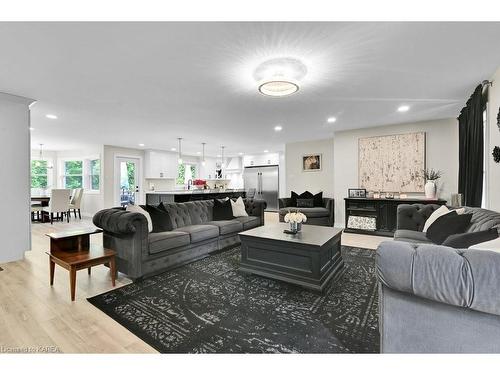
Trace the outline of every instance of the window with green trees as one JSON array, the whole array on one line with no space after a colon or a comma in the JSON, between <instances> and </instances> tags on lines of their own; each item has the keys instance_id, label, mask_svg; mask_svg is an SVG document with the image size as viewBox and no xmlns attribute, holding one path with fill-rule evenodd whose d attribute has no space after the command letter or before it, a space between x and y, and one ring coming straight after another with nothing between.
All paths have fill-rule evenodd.
<instances>
[{"instance_id":1,"label":"window with green trees","mask_svg":"<svg viewBox=\"0 0 500 375\"><path fill-rule=\"evenodd\" d=\"M92 159L94 160L90 160L90 167L89 165L90 171L90 188L93 190L99 190L100 188L100 160L98 159Z\"/></svg>"},{"instance_id":2,"label":"window with green trees","mask_svg":"<svg viewBox=\"0 0 500 375\"><path fill-rule=\"evenodd\" d=\"M48 164L46 160L31 160L31 188L42 188L44 189L48 187Z\"/></svg>"},{"instance_id":3,"label":"window with green trees","mask_svg":"<svg viewBox=\"0 0 500 375\"><path fill-rule=\"evenodd\" d=\"M64 162L64 187L68 189L83 188L83 161L79 160L69 160Z\"/></svg>"},{"instance_id":4,"label":"window with green trees","mask_svg":"<svg viewBox=\"0 0 500 375\"><path fill-rule=\"evenodd\" d=\"M190 178L192 180L196 178L196 165L192 164L179 164L178 167L178 172L176 181L176 185L185 185Z\"/></svg>"}]
</instances>

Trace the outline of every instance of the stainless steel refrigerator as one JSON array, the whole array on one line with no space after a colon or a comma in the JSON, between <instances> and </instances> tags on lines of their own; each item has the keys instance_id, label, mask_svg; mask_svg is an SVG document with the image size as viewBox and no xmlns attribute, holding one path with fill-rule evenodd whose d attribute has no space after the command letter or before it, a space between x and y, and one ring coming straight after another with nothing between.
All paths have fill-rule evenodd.
<instances>
[{"instance_id":1,"label":"stainless steel refrigerator","mask_svg":"<svg viewBox=\"0 0 500 375\"><path fill-rule=\"evenodd\" d=\"M244 187L247 192L255 190L255 199L261 199L267 201L267 206L266 211L278 211L279 181L279 166L263 166L261 167L246 167L244 170Z\"/></svg>"}]
</instances>

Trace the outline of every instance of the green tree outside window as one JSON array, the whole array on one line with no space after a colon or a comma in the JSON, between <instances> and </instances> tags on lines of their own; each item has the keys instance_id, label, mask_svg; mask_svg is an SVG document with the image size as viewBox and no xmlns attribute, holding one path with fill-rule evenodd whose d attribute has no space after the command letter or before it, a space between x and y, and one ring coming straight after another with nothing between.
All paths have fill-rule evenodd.
<instances>
[{"instance_id":1,"label":"green tree outside window","mask_svg":"<svg viewBox=\"0 0 500 375\"><path fill-rule=\"evenodd\" d=\"M48 186L48 164L46 160L31 160L31 188L39 188L46 189Z\"/></svg>"},{"instance_id":2,"label":"green tree outside window","mask_svg":"<svg viewBox=\"0 0 500 375\"><path fill-rule=\"evenodd\" d=\"M184 185L186 182L186 176L187 168L189 168L191 173L191 179L195 179L196 177L196 165L187 164L179 164L178 167L178 171L176 181L176 185Z\"/></svg>"},{"instance_id":3,"label":"green tree outside window","mask_svg":"<svg viewBox=\"0 0 500 375\"><path fill-rule=\"evenodd\" d=\"M69 189L82 188L83 186L83 161L64 161L65 179L65 187Z\"/></svg>"}]
</instances>

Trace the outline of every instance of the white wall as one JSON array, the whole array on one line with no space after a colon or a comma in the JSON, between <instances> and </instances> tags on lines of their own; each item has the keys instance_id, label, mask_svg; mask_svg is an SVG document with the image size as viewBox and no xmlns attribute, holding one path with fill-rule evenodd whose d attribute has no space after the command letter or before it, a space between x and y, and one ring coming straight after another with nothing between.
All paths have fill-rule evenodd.
<instances>
[{"instance_id":1,"label":"white wall","mask_svg":"<svg viewBox=\"0 0 500 375\"><path fill-rule=\"evenodd\" d=\"M323 191L323 197L333 197L334 193L334 141L331 137L330 139L314 141L287 143L285 146L285 152L286 188L285 196L290 196L292 190L299 194L307 190L314 194ZM322 153L322 167L321 171L313 172L304 172L302 169L302 156L308 154L317 154Z\"/></svg>"},{"instance_id":2,"label":"white wall","mask_svg":"<svg viewBox=\"0 0 500 375\"><path fill-rule=\"evenodd\" d=\"M438 183L439 197L449 200L452 193L456 193L458 189L458 125L456 119L443 119L424 122L402 124L369 128L337 132L334 136L334 165L335 177L334 181L335 201L335 218L336 226L344 226L344 199L347 195L348 188L358 188L358 138L398 134L426 131L426 168L435 168L445 173Z\"/></svg>"},{"instance_id":3,"label":"white wall","mask_svg":"<svg viewBox=\"0 0 500 375\"><path fill-rule=\"evenodd\" d=\"M496 211L500 211L500 164L493 161L492 153L494 146L500 146L500 130L497 125L497 118L500 107L500 67L492 77L493 85L489 89L488 109L489 135L489 144L490 146L488 152L489 167L488 188L489 208Z\"/></svg>"},{"instance_id":4,"label":"white wall","mask_svg":"<svg viewBox=\"0 0 500 375\"><path fill-rule=\"evenodd\" d=\"M3 93L0 93L0 137L3 141L0 150L0 170L1 182L0 186L4 197L2 205L3 213L0 217L0 223L2 242L0 249L0 263L8 262L23 259L25 251L30 250L31 246L30 197L30 116L29 107L33 100Z\"/></svg>"}]
</instances>

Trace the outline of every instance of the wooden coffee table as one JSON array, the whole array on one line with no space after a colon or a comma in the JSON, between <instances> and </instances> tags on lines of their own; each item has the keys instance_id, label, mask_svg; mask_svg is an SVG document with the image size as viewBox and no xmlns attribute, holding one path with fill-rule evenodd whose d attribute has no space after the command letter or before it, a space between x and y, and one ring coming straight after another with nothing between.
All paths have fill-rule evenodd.
<instances>
[{"instance_id":1,"label":"wooden coffee table","mask_svg":"<svg viewBox=\"0 0 500 375\"><path fill-rule=\"evenodd\" d=\"M340 276L342 272L344 263L342 258L340 240L343 229L311 225L302 225L302 231L295 235L286 234L282 231L288 228L288 224L281 223L263 226L239 233L241 244L241 258L240 271L259 275L292 283L317 291L322 292L329 281Z\"/></svg>"},{"instance_id":2,"label":"wooden coffee table","mask_svg":"<svg viewBox=\"0 0 500 375\"><path fill-rule=\"evenodd\" d=\"M46 252L49 256L50 276L50 285L52 286L54 281L55 263L68 270L70 274L70 285L71 301L75 301L76 281L76 271L83 269L88 269L88 274L91 275L91 267L103 264L109 265L111 274L112 286L115 286L116 269L115 262L116 251L104 248L102 245L90 244L90 235L102 232L102 230L95 228L86 229L73 231L52 233L46 234L51 240L50 252Z\"/></svg>"}]
</instances>

